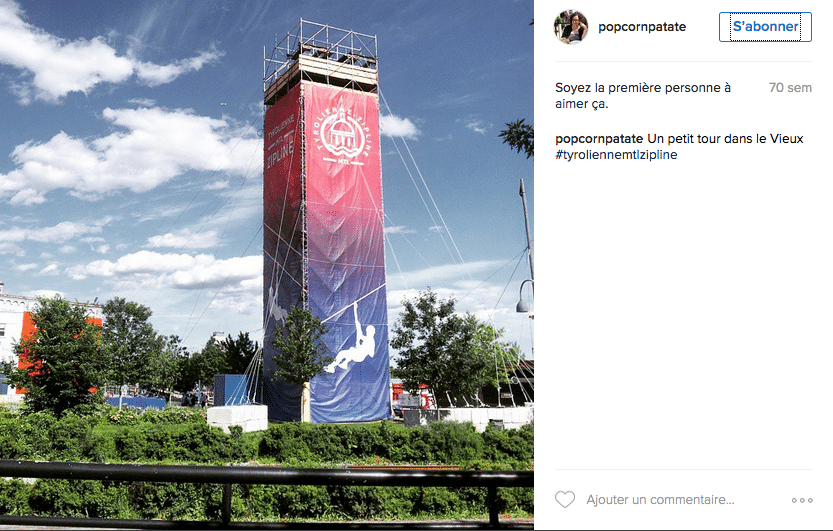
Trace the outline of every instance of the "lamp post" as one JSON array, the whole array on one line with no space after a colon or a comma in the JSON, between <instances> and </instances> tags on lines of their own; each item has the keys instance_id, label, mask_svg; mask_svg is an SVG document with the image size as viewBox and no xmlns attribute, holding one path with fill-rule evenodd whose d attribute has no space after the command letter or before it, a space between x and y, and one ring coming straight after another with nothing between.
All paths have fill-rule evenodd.
<instances>
[{"instance_id":1,"label":"lamp post","mask_svg":"<svg viewBox=\"0 0 833 531\"><path fill-rule=\"evenodd\" d=\"M528 313L530 309L529 307L529 303L523 300L522 292L524 284L528 282L532 283L534 288L534 280L530 279L522 281L519 291L519 301L516 306L516 313Z\"/></svg>"},{"instance_id":2,"label":"lamp post","mask_svg":"<svg viewBox=\"0 0 833 531\"><path fill-rule=\"evenodd\" d=\"M533 281L534 279L534 270L533 249L532 245L526 197L524 185L524 180L520 178L520 188L519 193L522 199L524 214L526 232L528 255L530 270L530 276Z\"/></svg>"},{"instance_id":3,"label":"lamp post","mask_svg":"<svg viewBox=\"0 0 833 531\"><path fill-rule=\"evenodd\" d=\"M532 289L534 295L534 269L533 250L532 246L526 197L524 184L524 180L520 178L520 186L519 193L522 199L526 232L528 257L529 261L530 273L531 278L523 281L520 287L519 300L516 306L516 313L529 313L529 304L523 300L522 293L523 287L525 283L530 282L532 283Z\"/></svg>"}]
</instances>

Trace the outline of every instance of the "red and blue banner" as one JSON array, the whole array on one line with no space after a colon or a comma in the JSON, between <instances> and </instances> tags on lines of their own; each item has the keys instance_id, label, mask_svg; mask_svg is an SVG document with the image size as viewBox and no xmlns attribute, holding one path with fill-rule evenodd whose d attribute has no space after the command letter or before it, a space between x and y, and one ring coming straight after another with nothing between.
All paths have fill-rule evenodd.
<instances>
[{"instance_id":1,"label":"red and blue banner","mask_svg":"<svg viewBox=\"0 0 833 531\"><path fill-rule=\"evenodd\" d=\"M264 212L263 235L263 276L264 343L263 348L264 378L263 400L268 406L268 417L274 420L300 420L301 387L282 380L272 381L276 368L276 360L280 355L272 345L277 326L284 326L288 309L297 306L304 307L304 258L302 202L302 125L301 85L297 85L267 110L264 123L264 165L263 208Z\"/></svg>"},{"instance_id":2,"label":"red and blue banner","mask_svg":"<svg viewBox=\"0 0 833 531\"><path fill-rule=\"evenodd\" d=\"M275 323L289 307L304 305L302 287L306 287L306 305L314 315L325 322L329 329L323 340L334 361L326 369L326 373L311 380L311 421L317 423L377 420L390 417L390 394L387 311L385 281L381 167L379 146L378 95L311 83L302 83L300 101L294 89L268 110L264 134L265 150L264 191L264 305L267 327L266 346L271 346ZM266 396L271 418L294 420L300 417L300 387L282 382L269 386ZM299 122L291 108L292 104L303 109L303 165L297 168L299 186L294 177L301 134L291 124ZM267 380L281 353L264 349ZM285 142L268 140L274 129L273 138L290 138L293 133L299 142L289 149ZM266 201L280 201L281 192L287 197L288 205L281 202L267 206ZM295 207L295 188L303 192ZM267 243L267 232L276 236ZM269 245L276 249L272 260ZM300 267L293 261L300 255Z\"/></svg>"}]
</instances>

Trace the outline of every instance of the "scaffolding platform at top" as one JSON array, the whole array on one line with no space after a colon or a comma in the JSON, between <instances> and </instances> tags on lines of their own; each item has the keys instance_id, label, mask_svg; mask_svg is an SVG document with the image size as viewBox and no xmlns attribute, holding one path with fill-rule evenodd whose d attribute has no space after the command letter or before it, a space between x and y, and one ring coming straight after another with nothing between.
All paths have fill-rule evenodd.
<instances>
[{"instance_id":1,"label":"scaffolding platform at top","mask_svg":"<svg viewBox=\"0 0 833 531\"><path fill-rule=\"evenodd\" d=\"M276 35L274 47L268 55L264 46L264 104L269 106L303 80L348 88L365 92L376 92L378 83L378 62L376 37L300 19L300 23L279 42Z\"/></svg>"}]
</instances>

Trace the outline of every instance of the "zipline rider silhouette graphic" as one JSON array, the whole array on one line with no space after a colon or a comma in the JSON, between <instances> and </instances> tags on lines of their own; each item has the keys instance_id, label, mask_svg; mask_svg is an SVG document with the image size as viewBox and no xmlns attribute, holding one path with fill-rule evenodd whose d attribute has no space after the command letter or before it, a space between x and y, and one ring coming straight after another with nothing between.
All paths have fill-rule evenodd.
<instances>
[{"instance_id":1,"label":"zipline rider silhouette graphic","mask_svg":"<svg viewBox=\"0 0 833 531\"><path fill-rule=\"evenodd\" d=\"M366 333L362 333L362 327L359 321L357 308L358 302L352 304L357 335L356 338L356 345L345 350L340 351L333 362L325 368L325 371L331 374L335 372L336 367L346 370L348 370L349 361L360 362L369 357L373 357L375 352L375 338L374 340L375 328L372 324L366 327Z\"/></svg>"}]
</instances>

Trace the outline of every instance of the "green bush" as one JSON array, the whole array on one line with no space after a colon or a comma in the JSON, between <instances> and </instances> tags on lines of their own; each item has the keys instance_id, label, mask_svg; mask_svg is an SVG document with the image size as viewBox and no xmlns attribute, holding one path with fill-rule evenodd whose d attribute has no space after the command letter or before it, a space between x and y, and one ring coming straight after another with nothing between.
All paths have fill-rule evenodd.
<instances>
[{"instance_id":1,"label":"green bush","mask_svg":"<svg viewBox=\"0 0 833 531\"><path fill-rule=\"evenodd\" d=\"M413 516L415 503L413 499L416 489L411 487L346 486L338 485L326 487L330 498L330 508L329 517L334 518L372 520L392 520L408 518Z\"/></svg>"},{"instance_id":2,"label":"green bush","mask_svg":"<svg viewBox=\"0 0 833 531\"><path fill-rule=\"evenodd\" d=\"M469 423L449 422L436 422L415 429L412 435L412 440L417 438L427 443L429 461L438 463L457 464L478 458L483 452L483 441L481 436L476 430L473 424Z\"/></svg>"},{"instance_id":3,"label":"green bush","mask_svg":"<svg viewBox=\"0 0 833 531\"><path fill-rule=\"evenodd\" d=\"M86 458L93 444L92 435L92 423L86 418L82 418L72 413L66 413L61 419L52 424L49 431L49 436L51 443L52 460L69 461L79 461Z\"/></svg>"},{"instance_id":4,"label":"green bush","mask_svg":"<svg viewBox=\"0 0 833 531\"><path fill-rule=\"evenodd\" d=\"M201 520L208 519L219 520L222 501L222 487L217 485L182 483L173 484L168 483L134 482L128 487L128 498L131 507L144 519L189 520Z\"/></svg>"},{"instance_id":5,"label":"green bush","mask_svg":"<svg viewBox=\"0 0 833 531\"><path fill-rule=\"evenodd\" d=\"M256 448L246 439L225 434L220 428L195 423L170 426L162 424L144 424L134 427L125 427L113 437L117 460L134 462L171 460L180 462L209 463L218 464L252 460L256 455Z\"/></svg>"},{"instance_id":6,"label":"green bush","mask_svg":"<svg viewBox=\"0 0 833 531\"><path fill-rule=\"evenodd\" d=\"M446 488L432 487L421 487L414 490L416 494L413 508L415 513L431 515L440 514L446 514L460 506L461 500L458 492Z\"/></svg>"},{"instance_id":7,"label":"green bush","mask_svg":"<svg viewBox=\"0 0 833 531\"><path fill-rule=\"evenodd\" d=\"M137 514L130 508L123 484L111 482L40 479L29 490L28 501L30 515L43 516L83 517L96 518L136 518Z\"/></svg>"},{"instance_id":8,"label":"green bush","mask_svg":"<svg viewBox=\"0 0 833 531\"><path fill-rule=\"evenodd\" d=\"M482 435L484 446L483 458L496 462L515 462L531 461L534 457L534 430L532 425L525 425L519 430L504 430L487 428Z\"/></svg>"},{"instance_id":9,"label":"green bush","mask_svg":"<svg viewBox=\"0 0 833 531\"><path fill-rule=\"evenodd\" d=\"M29 514L28 495L29 489L29 485L19 480L4 480L0 479L0 514L17 516L22 515Z\"/></svg>"},{"instance_id":10,"label":"green bush","mask_svg":"<svg viewBox=\"0 0 833 531\"><path fill-rule=\"evenodd\" d=\"M322 517L330 508L330 496L325 486L309 485L290 486L286 485L244 485L241 490L241 496L245 501L246 511L243 516L253 519L260 520L279 518L294 518L309 519Z\"/></svg>"},{"instance_id":11,"label":"green bush","mask_svg":"<svg viewBox=\"0 0 833 531\"><path fill-rule=\"evenodd\" d=\"M272 424L265 433L245 433L235 426L229 435L206 423L204 410L181 408L141 411L98 406L93 414L83 415L76 409L57 419L53 415L0 408L0 458L28 460L225 464L260 459L286 466L326 467L346 463L377 464L447 464L477 470L533 469L534 431L531 425L518 430L489 429L480 434L469 423L439 422L411 429L394 422L318 425L299 423ZM404 519L416 516L435 518L461 518L486 514L486 488L476 488L269 485L233 485L233 518L238 519ZM222 489L217 485L41 480L31 483L0 480L0 514L41 515L113 518L156 518L180 520L220 519ZM526 514L534 512L534 489L498 489L499 510Z\"/></svg>"}]
</instances>

